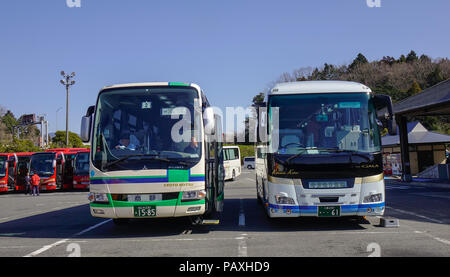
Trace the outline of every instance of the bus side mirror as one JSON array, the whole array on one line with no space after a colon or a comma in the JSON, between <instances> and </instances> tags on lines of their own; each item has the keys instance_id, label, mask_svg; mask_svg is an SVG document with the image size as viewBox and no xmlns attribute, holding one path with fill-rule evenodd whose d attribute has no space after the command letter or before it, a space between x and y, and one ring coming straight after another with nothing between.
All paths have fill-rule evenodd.
<instances>
[{"instance_id":1,"label":"bus side mirror","mask_svg":"<svg viewBox=\"0 0 450 277\"><path fill-rule=\"evenodd\" d=\"M91 106L87 109L86 116L82 117L80 133L80 137L83 142L89 142L90 138L91 127L92 117L95 111L95 106Z\"/></svg>"},{"instance_id":2,"label":"bus side mirror","mask_svg":"<svg viewBox=\"0 0 450 277\"><path fill-rule=\"evenodd\" d=\"M395 118L395 114L394 114L392 101L390 96L378 94L374 96L374 103L375 109L378 111L376 112L381 111L381 120L387 122L387 127L389 135L397 135L397 128ZM377 117L380 117L379 113Z\"/></svg>"},{"instance_id":3,"label":"bus side mirror","mask_svg":"<svg viewBox=\"0 0 450 277\"><path fill-rule=\"evenodd\" d=\"M91 117L83 116L85 117L82 117L80 133L80 137L83 142L89 142L90 138L91 122Z\"/></svg>"},{"instance_id":4,"label":"bus side mirror","mask_svg":"<svg viewBox=\"0 0 450 277\"><path fill-rule=\"evenodd\" d=\"M214 135L216 126L215 127L215 122L214 111L212 107L207 107L203 113L203 121L205 130L205 134L210 135Z\"/></svg>"}]
</instances>

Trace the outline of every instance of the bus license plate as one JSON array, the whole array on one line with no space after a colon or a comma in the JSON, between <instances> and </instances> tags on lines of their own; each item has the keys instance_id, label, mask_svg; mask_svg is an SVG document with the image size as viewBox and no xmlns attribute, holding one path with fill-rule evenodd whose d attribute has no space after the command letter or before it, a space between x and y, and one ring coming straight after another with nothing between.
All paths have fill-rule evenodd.
<instances>
[{"instance_id":1,"label":"bus license plate","mask_svg":"<svg viewBox=\"0 0 450 277\"><path fill-rule=\"evenodd\" d=\"M318 209L318 216L321 217L339 217L340 215L340 210L341 212L340 206L319 206Z\"/></svg>"},{"instance_id":2,"label":"bus license plate","mask_svg":"<svg viewBox=\"0 0 450 277\"><path fill-rule=\"evenodd\" d=\"M156 206L134 206L134 216L137 217L155 217L156 215Z\"/></svg>"}]
</instances>

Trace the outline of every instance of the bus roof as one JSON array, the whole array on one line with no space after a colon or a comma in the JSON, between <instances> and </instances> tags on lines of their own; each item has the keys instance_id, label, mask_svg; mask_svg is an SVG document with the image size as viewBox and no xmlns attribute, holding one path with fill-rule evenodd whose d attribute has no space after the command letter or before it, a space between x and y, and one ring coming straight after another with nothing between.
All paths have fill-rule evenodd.
<instances>
[{"instance_id":1,"label":"bus roof","mask_svg":"<svg viewBox=\"0 0 450 277\"><path fill-rule=\"evenodd\" d=\"M171 82L144 82L142 83L132 83L118 84L104 87L102 90L107 89L120 88L135 87L139 87L158 86L191 86L197 88L200 92L200 88L197 84L191 83Z\"/></svg>"},{"instance_id":2,"label":"bus roof","mask_svg":"<svg viewBox=\"0 0 450 277\"><path fill-rule=\"evenodd\" d=\"M14 153L18 156L30 156L34 154L34 152L31 152L27 153Z\"/></svg>"},{"instance_id":3,"label":"bus roof","mask_svg":"<svg viewBox=\"0 0 450 277\"><path fill-rule=\"evenodd\" d=\"M293 82L279 83L275 85L273 89L269 93L269 95L301 94L314 93L344 93L363 92L370 93L372 92L370 88L362 84L356 82L342 81L337 81L327 80L325 81L305 81Z\"/></svg>"},{"instance_id":4,"label":"bus roof","mask_svg":"<svg viewBox=\"0 0 450 277\"><path fill-rule=\"evenodd\" d=\"M89 150L86 148L55 148L53 149L48 149L44 152L77 152Z\"/></svg>"}]
</instances>

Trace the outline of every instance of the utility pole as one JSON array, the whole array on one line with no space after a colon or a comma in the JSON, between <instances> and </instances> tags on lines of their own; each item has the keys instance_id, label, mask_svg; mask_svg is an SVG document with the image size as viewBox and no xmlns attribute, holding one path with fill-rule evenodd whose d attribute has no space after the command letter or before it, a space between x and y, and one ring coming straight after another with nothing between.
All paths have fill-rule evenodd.
<instances>
[{"instance_id":1,"label":"utility pole","mask_svg":"<svg viewBox=\"0 0 450 277\"><path fill-rule=\"evenodd\" d=\"M69 143L69 129L68 125L69 109L69 88L70 86L75 84L75 82L74 80L70 80L74 77L75 77L75 72L73 72L69 75L66 75L64 71L61 71L61 75L63 76L63 80L60 80L61 84L65 86L66 88L66 147L68 147Z\"/></svg>"}]
</instances>

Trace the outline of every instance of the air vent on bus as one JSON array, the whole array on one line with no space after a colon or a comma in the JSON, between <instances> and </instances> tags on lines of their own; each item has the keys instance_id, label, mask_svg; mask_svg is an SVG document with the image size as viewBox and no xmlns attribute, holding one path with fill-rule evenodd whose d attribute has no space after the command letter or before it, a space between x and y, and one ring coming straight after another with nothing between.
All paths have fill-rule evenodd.
<instances>
[{"instance_id":1,"label":"air vent on bus","mask_svg":"<svg viewBox=\"0 0 450 277\"><path fill-rule=\"evenodd\" d=\"M339 197L321 197L319 198L321 203L332 203L337 202L339 201Z\"/></svg>"}]
</instances>

